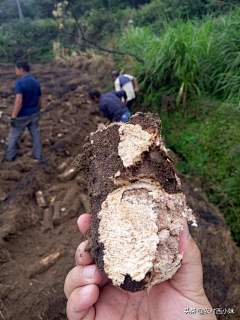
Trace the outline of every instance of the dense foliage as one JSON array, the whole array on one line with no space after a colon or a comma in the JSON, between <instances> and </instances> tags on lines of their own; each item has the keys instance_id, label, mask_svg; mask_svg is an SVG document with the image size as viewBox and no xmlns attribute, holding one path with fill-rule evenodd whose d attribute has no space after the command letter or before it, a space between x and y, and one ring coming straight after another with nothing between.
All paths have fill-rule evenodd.
<instances>
[{"instance_id":1,"label":"dense foliage","mask_svg":"<svg viewBox=\"0 0 240 320\"><path fill-rule=\"evenodd\" d=\"M161 21L162 27L156 30L156 24L145 27L128 27L118 40L117 45L119 49L126 50L141 56L145 60L144 64L133 58L120 62L119 67L137 76L141 93L138 97L139 103L152 110L161 113L164 133L168 146L176 151L182 159L178 166L183 172L200 180L201 186L211 201L221 209L231 229L234 239L240 243L240 199L239 195L240 189L240 108L240 37L239 33L240 23L239 19L240 9L236 8L227 14L215 17L211 15L205 17L201 20L189 19L185 21L178 19L170 23ZM162 93L175 95L177 104L176 111L162 112L160 104ZM210 103L210 97L216 101Z\"/></svg>"},{"instance_id":2,"label":"dense foliage","mask_svg":"<svg viewBox=\"0 0 240 320\"><path fill-rule=\"evenodd\" d=\"M17 59L25 59L30 61L34 61L53 58L52 52L52 47L51 40L57 36L58 32L56 23L52 20L43 20L35 21L28 19L20 22L15 21L10 24L3 24L0 34L0 56L2 61L13 62Z\"/></svg>"},{"instance_id":3,"label":"dense foliage","mask_svg":"<svg viewBox=\"0 0 240 320\"><path fill-rule=\"evenodd\" d=\"M180 109L174 112L160 114L163 122L163 133L167 141L168 147L172 149L179 154L182 160L178 164L179 170L188 175L189 178L197 177L198 184L205 192L212 203L219 207L231 229L234 238L240 245L240 218L239 214L240 204L240 136L239 131L240 109L234 106L217 102L210 102L205 100L195 101L191 103L192 107L188 107L187 113Z\"/></svg>"},{"instance_id":4,"label":"dense foliage","mask_svg":"<svg viewBox=\"0 0 240 320\"><path fill-rule=\"evenodd\" d=\"M144 99L157 105L162 92L173 93L179 96L184 94L189 96L210 94L222 99L236 102L240 102L240 71L239 67L240 61L240 22L239 18L240 10L232 12L225 16L214 18L210 16L201 21L197 20L189 20L185 22L178 20L173 27L170 23L165 23L160 36L156 35L151 29L146 27L140 28L129 27L120 38L118 42L118 47L139 55L144 59L145 65L133 59L129 59L128 66L140 81L141 86L147 94ZM123 66L127 67L125 61Z\"/></svg>"}]
</instances>

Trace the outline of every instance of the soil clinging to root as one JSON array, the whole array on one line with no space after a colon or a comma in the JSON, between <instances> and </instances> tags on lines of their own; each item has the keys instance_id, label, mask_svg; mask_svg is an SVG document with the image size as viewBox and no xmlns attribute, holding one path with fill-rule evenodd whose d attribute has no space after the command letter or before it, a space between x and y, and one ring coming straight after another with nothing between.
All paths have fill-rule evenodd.
<instances>
[{"instance_id":1,"label":"soil clinging to root","mask_svg":"<svg viewBox=\"0 0 240 320\"><path fill-rule=\"evenodd\" d=\"M78 215L86 211L82 201L76 198L76 189L81 195L81 199L87 199L86 181L81 171L77 172L71 178L67 171L73 157L83 152L83 147L85 137L96 130L99 123L103 122L101 115L90 106L86 92L98 83L98 78L93 79L84 75L84 69L89 70L89 65L73 68L61 66L45 65L33 65L33 72L42 85L44 111L41 116L40 127L44 150L47 160L44 165L37 165L32 159L32 151L31 140L28 132L24 133L20 141L17 161L10 163L2 162L6 148L10 117L14 99L13 90L15 76L11 66L0 65L0 111L2 112L0 120L0 308L3 319L16 320L16 314L18 320L66 320L66 299L63 292L63 286L66 275L75 264L74 257L77 246L84 238L78 231L76 223ZM205 290L214 308L234 308L236 314L218 316L219 319L231 320L240 318L239 302L240 298L239 287L240 262L238 249L231 239L230 233L220 213L204 199L202 195L190 184L184 176L180 176L184 193L188 204L193 210L200 227L190 230L202 253ZM47 207L57 211L60 201L61 219L60 223L53 223L53 229L43 230L44 208L37 206L35 191L43 191ZM49 268L43 270L40 263L49 260ZM135 168L132 172L130 167L130 175L139 175L141 169ZM164 189L171 193L170 183L166 183ZM98 77L108 76L105 68ZM109 135L105 141L98 141L103 145L108 143ZM99 191L96 187L94 191L96 197ZM113 157L117 164L119 159ZM157 165L159 160L154 156ZM30 278L30 272L35 275ZM131 279L126 277L126 283ZM64 208L61 204L64 199ZM112 67L108 67L110 73Z\"/></svg>"}]
</instances>

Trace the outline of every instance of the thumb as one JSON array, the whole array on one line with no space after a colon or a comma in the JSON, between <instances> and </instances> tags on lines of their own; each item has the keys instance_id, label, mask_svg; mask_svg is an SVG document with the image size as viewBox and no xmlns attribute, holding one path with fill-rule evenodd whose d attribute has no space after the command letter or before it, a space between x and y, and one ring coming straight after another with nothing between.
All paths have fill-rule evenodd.
<instances>
[{"instance_id":1,"label":"thumb","mask_svg":"<svg viewBox=\"0 0 240 320\"><path fill-rule=\"evenodd\" d=\"M179 252L183 253L183 257L182 261L181 266L177 272L172 279L172 283L177 290L185 294L194 292L198 293L204 293L203 286L203 275L201 259L201 254L199 249L192 237L191 237L186 219L184 219L184 227L183 231L180 236L179 243Z\"/></svg>"}]
</instances>

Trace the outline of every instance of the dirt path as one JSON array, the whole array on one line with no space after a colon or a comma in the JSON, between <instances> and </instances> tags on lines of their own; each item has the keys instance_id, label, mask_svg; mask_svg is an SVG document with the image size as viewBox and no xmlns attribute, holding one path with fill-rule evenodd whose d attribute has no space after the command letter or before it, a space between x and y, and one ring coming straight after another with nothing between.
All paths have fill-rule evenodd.
<instances>
[{"instance_id":1,"label":"dirt path","mask_svg":"<svg viewBox=\"0 0 240 320\"><path fill-rule=\"evenodd\" d=\"M0 109L3 113L0 122L0 192L1 199L6 198L0 204L0 319L19 320L31 320L35 319L58 320L66 319L65 311L66 301L63 292L63 284L67 273L74 265L74 256L76 247L83 238L78 231L76 223L78 216L84 212L83 202L79 201L72 206L76 198L76 194L86 194L85 185L80 173L64 182L59 181L57 169L62 162L80 153L86 135L95 130L98 124L103 121L101 115L89 105L86 93L93 86L93 82L98 80L85 75L82 69L73 68L47 66L34 66L33 73L37 75L42 85L45 110L42 114L40 124L44 150L45 161L44 165L37 165L32 160L31 153L32 149L29 134L24 134L21 140L18 158L14 163L3 163L2 161L6 147L10 113L13 101L12 90L15 77L9 66L0 66ZM198 218L199 228L192 230L193 234L202 252L204 268L204 285L209 298L214 307L235 309L235 316L223 315L224 319L238 319L240 315L237 304L240 300L238 276L240 272L240 262L239 253L235 245L232 241L227 227L220 213L206 202L204 198L193 188L185 178L181 177L185 193L189 204L193 209ZM35 194L39 189L43 192L48 207L58 202L63 210L61 224L43 233L43 217L44 209L37 206ZM54 264L47 269L30 277L31 269L42 259L56 253L60 255Z\"/></svg>"}]
</instances>

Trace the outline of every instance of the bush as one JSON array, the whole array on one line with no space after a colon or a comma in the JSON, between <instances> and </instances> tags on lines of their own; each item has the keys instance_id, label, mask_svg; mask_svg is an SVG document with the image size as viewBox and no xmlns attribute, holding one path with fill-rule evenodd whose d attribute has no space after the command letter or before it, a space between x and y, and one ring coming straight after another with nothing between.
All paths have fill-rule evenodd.
<instances>
[{"instance_id":1,"label":"bush","mask_svg":"<svg viewBox=\"0 0 240 320\"><path fill-rule=\"evenodd\" d=\"M115 12L106 10L102 8L98 10L94 9L87 11L85 15L80 19L83 26L84 26L86 38L93 40L96 42L102 42L102 41L106 42L112 38L116 34L120 34L122 28L128 25L128 21L131 16L129 7L123 10L116 10Z\"/></svg>"},{"instance_id":2,"label":"bush","mask_svg":"<svg viewBox=\"0 0 240 320\"><path fill-rule=\"evenodd\" d=\"M58 36L58 31L57 24L51 20L35 21L28 19L23 20L25 21L16 21L9 24L4 24L0 31L0 48L2 61L10 62L15 61L21 59L26 59L30 61L34 61L41 60L41 56L45 55L51 51L52 47L52 41Z\"/></svg>"},{"instance_id":3,"label":"bush","mask_svg":"<svg viewBox=\"0 0 240 320\"><path fill-rule=\"evenodd\" d=\"M150 4L142 6L139 10L135 10L133 13L133 23L135 27L150 27L155 33L159 33L161 29L162 29L167 18L167 9L165 4L161 1L154 1L150 3Z\"/></svg>"},{"instance_id":4,"label":"bush","mask_svg":"<svg viewBox=\"0 0 240 320\"><path fill-rule=\"evenodd\" d=\"M156 24L161 24L161 20L164 16L168 18L168 21L180 18L185 19L197 17L200 18L209 13L214 13L215 15L222 14L229 11L235 4L234 0L230 1L226 1L206 0L184 0L186 1L178 0L154 0L149 3L151 4L146 4L140 8L137 12L138 20L136 26L153 26Z\"/></svg>"}]
</instances>

